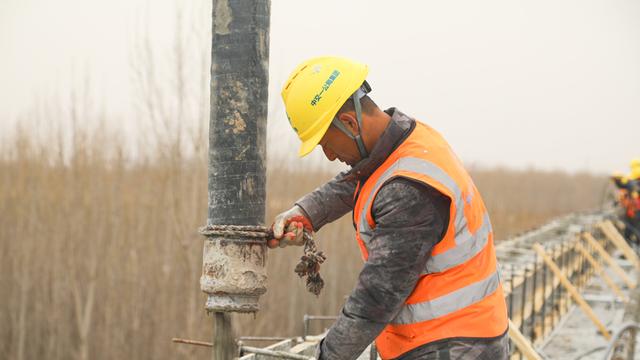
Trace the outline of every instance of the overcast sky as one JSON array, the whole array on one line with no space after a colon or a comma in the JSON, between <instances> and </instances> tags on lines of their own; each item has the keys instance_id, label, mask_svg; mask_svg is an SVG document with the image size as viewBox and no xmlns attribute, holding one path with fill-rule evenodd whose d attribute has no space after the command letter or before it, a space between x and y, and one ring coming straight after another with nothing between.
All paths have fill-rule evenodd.
<instances>
[{"instance_id":1,"label":"overcast sky","mask_svg":"<svg viewBox=\"0 0 640 360\"><path fill-rule=\"evenodd\" d=\"M279 94L281 85L296 64L309 57L330 54L348 56L370 65L371 97L382 107L394 106L440 130L467 164L606 172L626 170L629 159L640 156L640 2L635 0L437 1L326 1L273 0L271 21L269 155L285 156L293 161L308 162L322 161L321 151L316 150L310 159L294 160L298 142L287 123ZM210 7L209 1L148 0L0 0L0 131L6 133L41 100L66 92L88 74L93 91L111 120L110 126L121 127L134 136L138 130L130 122L136 96L131 74L131 47L144 23L152 35L154 48L170 49L174 40L176 4L190 4L184 21L209 29Z\"/></svg>"}]
</instances>

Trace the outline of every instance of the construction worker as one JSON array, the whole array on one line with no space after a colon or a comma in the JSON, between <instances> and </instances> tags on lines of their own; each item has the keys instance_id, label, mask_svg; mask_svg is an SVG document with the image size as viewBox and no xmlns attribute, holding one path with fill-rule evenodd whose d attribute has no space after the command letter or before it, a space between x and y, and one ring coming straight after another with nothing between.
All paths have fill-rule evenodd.
<instances>
[{"instance_id":1,"label":"construction worker","mask_svg":"<svg viewBox=\"0 0 640 360\"><path fill-rule=\"evenodd\" d=\"M382 359L504 359L508 358L507 313L494 247L490 219L478 190L458 159L442 136L430 127L394 108L383 111L367 96L371 89L366 80L368 67L352 60L336 57L320 57L306 61L295 69L283 87L282 94L289 122L302 142L298 155L305 156L319 144L330 162L337 159L352 167L297 201L292 208L277 216L273 225L275 239L268 242L270 248L303 244L305 231L310 234L352 210L357 239L364 261L357 283L336 321L318 346L316 358L321 359L356 359L374 339Z\"/></svg>"},{"instance_id":2,"label":"construction worker","mask_svg":"<svg viewBox=\"0 0 640 360\"><path fill-rule=\"evenodd\" d=\"M625 223L624 237L630 242L640 244L640 159L635 158L630 163L630 173L627 177L619 173L614 173L611 178L618 190L618 198L619 204L624 213L620 215L620 219Z\"/></svg>"},{"instance_id":3,"label":"construction worker","mask_svg":"<svg viewBox=\"0 0 640 360\"><path fill-rule=\"evenodd\" d=\"M632 184L627 176L625 176L620 173L613 173L610 178L616 187L618 191L618 201L620 206L624 211L627 216L633 217L635 212L633 207L631 207L630 194L632 190Z\"/></svg>"},{"instance_id":4,"label":"construction worker","mask_svg":"<svg viewBox=\"0 0 640 360\"><path fill-rule=\"evenodd\" d=\"M631 161L630 166L631 170L629 176L629 189L630 199L635 211L634 215L629 224L630 230L635 238L636 243L640 244L640 158L636 158Z\"/></svg>"}]
</instances>

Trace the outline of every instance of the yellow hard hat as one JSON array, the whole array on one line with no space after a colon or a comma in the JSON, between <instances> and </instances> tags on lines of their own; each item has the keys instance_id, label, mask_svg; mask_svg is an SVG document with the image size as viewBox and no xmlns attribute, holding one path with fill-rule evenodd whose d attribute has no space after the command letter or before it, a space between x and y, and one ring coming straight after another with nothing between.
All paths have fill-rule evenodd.
<instances>
[{"instance_id":1,"label":"yellow hard hat","mask_svg":"<svg viewBox=\"0 0 640 360\"><path fill-rule=\"evenodd\" d=\"M323 137L338 111L349 97L357 91L364 82L368 73L368 66L345 58L337 57L318 57L306 61L299 65L290 75L283 88L281 93L290 124L302 142L299 151L299 156L302 157L310 153Z\"/></svg>"},{"instance_id":2,"label":"yellow hard hat","mask_svg":"<svg viewBox=\"0 0 640 360\"><path fill-rule=\"evenodd\" d=\"M630 175L631 179L637 180L640 179L640 158L634 158L630 163L631 172Z\"/></svg>"}]
</instances>

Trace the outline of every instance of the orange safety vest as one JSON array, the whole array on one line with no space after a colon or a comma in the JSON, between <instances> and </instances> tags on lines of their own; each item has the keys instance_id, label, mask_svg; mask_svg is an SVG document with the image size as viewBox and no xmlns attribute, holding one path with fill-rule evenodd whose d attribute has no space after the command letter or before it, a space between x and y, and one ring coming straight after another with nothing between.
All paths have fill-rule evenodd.
<instances>
[{"instance_id":1,"label":"orange safety vest","mask_svg":"<svg viewBox=\"0 0 640 360\"><path fill-rule=\"evenodd\" d=\"M472 180L448 144L439 133L422 123L416 121L416 127L409 136L361 186L354 209L354 220L356 227L356 236L365 262L368 257L367 245L371 239L376 225L372 217L371 210L376 194L386 182L395 177L404 177L424 183L434 188L451 199L449 223L444 237L433 248L423 273L400 311L376 339L376 346L383 359L391 359L422 345L446 338L488 338L500 336L506 332L508 324L507 311L493 241L493 233L489 217L482 199Z\"/></svg>"},{"instance_id":2,"label":"orange safety vest","mask_svg":"<svg viewBox=\"0 0 640 360\"><path fill-rule=\"evenodd\" d=\"M632 194L626 189L619 189L618 193L620 206L624 209L627 218L635 218L636 209L640 209L640 203L636 205L636 199L634 199Z\"/></svg>"}]
</instances>

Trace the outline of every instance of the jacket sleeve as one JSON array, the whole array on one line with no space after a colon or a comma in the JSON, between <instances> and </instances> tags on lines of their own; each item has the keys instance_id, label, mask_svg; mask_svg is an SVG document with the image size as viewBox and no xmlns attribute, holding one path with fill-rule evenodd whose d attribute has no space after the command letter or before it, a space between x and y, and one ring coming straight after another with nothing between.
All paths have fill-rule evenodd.
<instances>
[{"instance_id":1,"label":"jacket sleeve","mask_svg":"<svg viewBox=\"0 0 640 360\"><path fill-rule=\"evenodd\" d=\"M354 204L354 194L356 187L356 182L352 180L346 180L347 171L339 174L333 179L296 201L296 205L300 206L308 216L315 231L318 231L322 226L343 216L348 212L353 210Z\"/></svg>"},{"instance_id":2,"label":"jacket sleeve","mask_svg":"<svg viewBox=\"0 0 640 360\"><path fill-rule=\"evenodd\" d=\"M423 270L430 255L432 247L442 238L449 216L449 199L431 187L403 178L395 178L381 188L374 201L372 215L377 224L368 247L369 257L359 275L355 288L347 300L338 318L319 347L320 359L356 359L396 315L413 289Z\"/></svg>"}]
</instances>

